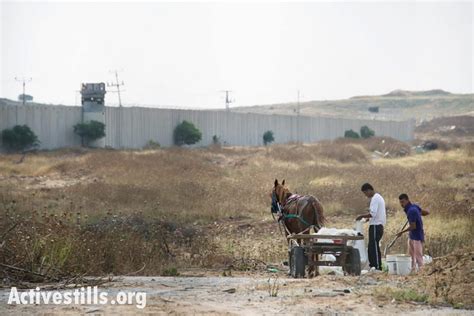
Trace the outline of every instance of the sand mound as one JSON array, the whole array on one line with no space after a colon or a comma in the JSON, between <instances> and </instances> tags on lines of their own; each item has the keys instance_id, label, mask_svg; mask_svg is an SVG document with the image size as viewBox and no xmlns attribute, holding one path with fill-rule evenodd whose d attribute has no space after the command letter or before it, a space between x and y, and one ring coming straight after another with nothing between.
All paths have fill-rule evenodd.
<instances>
[{"instance_id":1,"label":"sand mound","mask_svg":"<svg viewBox=\"0 0 474 316\"><path fill-rule=\"evenodd\" d=\"M474 309L474 251L472 250L459 250L447 256L435 258L432 263L425 266L422 270L419 276L431 303L440 304L448 303L456 307Z\"/></svg>"},{"instance_id":2,"label":"sand mound","mask_svg":"<svg viewBox=\"0 0 474 316\"><path fill-rule=\"evenodd\" d=\"M474 136L474 116L466 115L461 116L443 117L433 119L433 120L425 122L415 128L415 133L419 134L430 133L436 136Z\"/></svg>"}]
</instances>

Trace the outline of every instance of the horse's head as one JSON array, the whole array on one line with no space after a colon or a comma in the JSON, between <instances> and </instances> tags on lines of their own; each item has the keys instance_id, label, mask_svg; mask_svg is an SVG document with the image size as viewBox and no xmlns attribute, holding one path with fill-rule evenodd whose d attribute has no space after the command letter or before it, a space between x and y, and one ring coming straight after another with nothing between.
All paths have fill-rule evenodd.
<instances>
[{"instance_id":1,"label":"horse's head","mask_svg":"<svg viewBox=\"0 0 474 316\"><path fill-rule=\"evenodd\" d=\"M286 186L285 188L285 180L283 180L281 184L279 183L277 179L275 179L273 191L272 189L272 208L274 204L278 203L283 206L285 202L289 195L291 195L291 194Z\"/></svg>"},{"instance_id":2,"label":"horse's head","mask_svg":"<svg viewBox=\"0 0 474 316\"><path fill-rule=\"evenodd\" d=\"M276 178L271 195L272 201L271 209L273 213L277 213L283 209L284 209L284 213L289 214L297 215L297 221L294 216L284 223L290 233L298 233L305 230L308 226L313 225L317 232L325 223L325 219L321 203L314 196L295 196L296 203L291 203L287 204L287 200L292 194L285 185L285 180L280 184Z\"/></svg>"}]
</instances>

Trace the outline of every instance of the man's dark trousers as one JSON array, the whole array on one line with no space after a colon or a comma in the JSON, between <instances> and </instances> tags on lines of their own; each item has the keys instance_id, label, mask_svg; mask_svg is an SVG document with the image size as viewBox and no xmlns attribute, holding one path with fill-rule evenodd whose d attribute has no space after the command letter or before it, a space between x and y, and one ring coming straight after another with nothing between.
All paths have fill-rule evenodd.
<instances>
[{"instance_id":1,"label":"man's dark trousers","mask_svg":"<svg viewBox=\"0 0 474 316\"><path fill-rule=\"evenodd\" d=\"M368 246L368 250L369 266L374 267L379 270L382 270L382 255L380 249L379 243L383 235L383 231L384 229L383 225L370 225L369 227Z\"/></svg>"}]
</instances>

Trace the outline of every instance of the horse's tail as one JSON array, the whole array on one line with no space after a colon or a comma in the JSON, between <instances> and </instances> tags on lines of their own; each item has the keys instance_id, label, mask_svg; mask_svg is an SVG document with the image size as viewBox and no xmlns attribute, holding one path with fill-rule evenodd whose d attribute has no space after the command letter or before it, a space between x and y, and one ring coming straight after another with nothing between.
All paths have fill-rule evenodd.
<instances>
[{"instance_id":1,"label":"horse's tail","mask_svg":"<svg viewBox=\"0 0 474 316\"><path fill-rule=\"evenodd\" d=\"M324 215L324 210L322 205L317 198L313 197L312 202L313 207L315 211L315 223L312 224L314 224L318 227L321 228L326 223L326 219Z\"/></svg>"}]
</instances>

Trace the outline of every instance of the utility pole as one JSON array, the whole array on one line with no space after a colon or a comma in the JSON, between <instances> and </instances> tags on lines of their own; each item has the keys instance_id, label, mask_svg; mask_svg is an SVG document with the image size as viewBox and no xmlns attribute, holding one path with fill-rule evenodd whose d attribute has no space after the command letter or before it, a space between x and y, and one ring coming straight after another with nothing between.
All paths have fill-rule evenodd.
<instances>
[{"instance_id":1,"label":"utility pole","mask_svg":"<svg viewBox=\"0 0 474 316\"><path fill-rule=\"evenodd\" d=\"M75 92L75 106L79 105L78 104L78 96L82 95L80 94L81 90L74 90ZM81 101L81 105L82 107L82 103Z\"/></svg>"},{"instance_id":2,"label":"utility pole","mask_svg":"<svg viewBox=\"0 0 474 316\"><path fill-rule=\"evenodd\" d=\"M296 111L298 116L300 115L300 90L297 90L297 107Z\"/></svg>"},{"instance_id":3,"label":"utility pole","mask_svg":"<svg viewBox=\"0 0 474 316\"><path fill-rule=\"evenodd\" d=\"M122 126L123 116L121 96L120 92L120 87L125 85L124 84L123 79L121 83L119 81L118 74L118 70L113 70L109 72L115 74L115 83L107 83L108 88L109 87L115 87L117 91L110 91L112 92L116 92L118 93L119 107L119 113L118 127L119 133L117 138L118 142L118 147L122 149Z\"/></svg>"},{"instance_id":4,"label":"utility pole","mask_svg":"<svg viewBox=\"0 0 474 316\"><path fill-rule=\"evenodd\" d=\"M119 107L122 107L121 97L120 90L120 86L124 86L124 84L123 79L121 83L120 84L118 77L118 71L116 70L112 70L114 71L110 71L110 72L115 74L115 78L116 80L114 84L113 82L107 83L108 88L109 87L114 87L118 90L111 92L117 92L118 94L119 103Z\"/></svg>"},{"instance_id":5,"label":"utility pole","mask_svg":"<svg viewBox=\"0 0 474 316\"><path fill-rule=\"evenodd\" d=\"M231 110L230 109L230 103L233 103L234 101L235 100L231 100L229 96L229 93L233 91L229 90L224 90L221 92L225 92L225 106L227 111Z\"/></svg>"},{"instance_id":6,"label":"utility pole","mask_svg":"<svg viewBox=\"0 0 474 316\"><path fill-rule=\"evenodd\" d=\"M297 93L297 106L296 110L297 118L297 129L296 131L297 143L299 143L300 139L299 135L299 131L298 126L300 122L300 91L298 88Z\"/></svg>"},{"instance_id":7,"label":"utility pole","mask_svg":"<svg viewBox=\"0 0 474 316\"><path fill-rule=\"evenodd\" d=\"M22 103L24 106L26 101L25 94L25 87L27 82L31 82L32 80L31 76L30 78L21 77L23 78L14 77L17 82L22 82L23 91L22 96Z\"/></svg>"}]
</instances>

